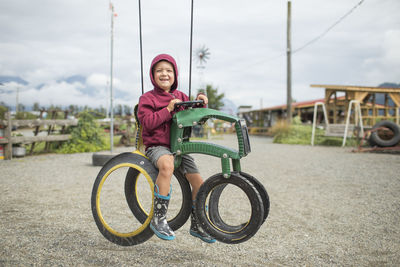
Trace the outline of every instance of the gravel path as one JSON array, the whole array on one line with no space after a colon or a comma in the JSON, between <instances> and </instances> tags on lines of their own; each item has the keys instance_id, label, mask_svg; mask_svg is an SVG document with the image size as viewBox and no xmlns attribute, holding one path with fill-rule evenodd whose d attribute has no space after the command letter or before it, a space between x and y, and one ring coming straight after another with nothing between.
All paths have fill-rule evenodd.
<instances>
[{"instance_id":1,"label":"gravel path","mask_svg":"<svg viewBox=\"0 0 400 267\"><path fill-rule=\"evenodd\" d=\"M90 204L92 185L101 167L91 166L91 153L64 155L42 155L0 162L0 266L26 266L30 265L49 266L62 265L79 266L296 266L303 265L400 266L400 260L400 155L386 154L352 153L349 148L318 147L272 144L269 138L252 137L252 153L242 160L242 169L261 181L269 193L271 204L269 217L254 237L248 241L237 245L217 243L209 245L188 235L189 222L176 232L176 240L167 242L154 237L142 244L130 247L121 247L107 241L99 232L93 220ZM204 178L220 171L219 160L201 155L194 155ZM227 136L213 142L234 147L235 141L233 136ZM133 148L117 148L117 152L130 151Z\"/></svg>"}]
</instances>

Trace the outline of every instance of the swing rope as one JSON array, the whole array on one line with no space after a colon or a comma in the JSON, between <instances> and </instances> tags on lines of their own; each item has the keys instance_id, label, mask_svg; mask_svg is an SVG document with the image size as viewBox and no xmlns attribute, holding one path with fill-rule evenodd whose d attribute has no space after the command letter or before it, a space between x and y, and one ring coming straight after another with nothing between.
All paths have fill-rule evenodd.
<instances>
[{"instance_id":1,"label":"swing rope","mask_svg":"<svg viewBox=\"0 0 400 267\"><path fill-rule=\"evenodd\" d=\"M191 3L191 21L190 38L190 57L189 74L189 101L191 97L191 88L192 64L192 51L193 33L193 6L194 0L192 0Z\"/></svg>"},{"instance_id":2,"label":"swing rope","mask_svg":"<svg viewBox=\"0 0 400 267\"><path fill-rule=\"evenodd\" d=\"M141 86L142 96L144 93L143 72L143 61L142 40L142 28L141 7L141 0L138 0L139 18L139 31L140 51L140 57L141 77ZM189 75L189 100L191 97L191 90L192 70L192 53L193 33L193 8L194 0L192 0L191 3L191 18L190 39L190 54Z\"/></svg>"},{"instance_id":3,"label":"swing rope","mask_svg":"<svg viewBox=\"0 0 400 267\"><path fill-rule=\"evenodd\" d=\"M139 31L140 49L140 57L141 65L140 63L141 71L141 87L142 95L144 94L144 90L143 75L143 59L142 42L142 31L141 14L141 2L142 1L138 0L139 8Z\"/></svg>"}]
</instances>

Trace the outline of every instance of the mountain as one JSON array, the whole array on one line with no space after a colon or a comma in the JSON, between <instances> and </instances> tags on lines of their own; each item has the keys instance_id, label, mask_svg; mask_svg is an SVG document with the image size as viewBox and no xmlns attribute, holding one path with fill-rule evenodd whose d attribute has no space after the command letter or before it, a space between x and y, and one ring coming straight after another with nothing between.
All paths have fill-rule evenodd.
<instances>
[{"instance_id":1,"label":"mountain","mask_svg":"<svg viewBox=\"0 0 400 267\"><path fill-rule=\"evenodd\" d=\"M399 84L387 82L381 84L377 87L386 88L400 88L400 82Z\"/></svg>"},{"instance_id":2,"label":"mountain","mask_svg":"<svg viewBox=\"0 0 400 267\"><path fill-rule=\"evenodd\" d=\"M400 88L400 84L393 83L387 82L381 84L377 87L384 88ZM377 93L376 96L376 103L379 104L384 105L385 103L385 94L381 93ZM393 100L390 97L389 100L388 104L391 106L395 105L394 104Z\"/></svg>"},{"instance_id":3,"label":"mountain","mask_svg":"<svg viewBox=\"0 0 400 267\"><path fill-rule=\"evenodd\" d=\"M0 83L6 83L13 82L24 85L28 85L29 83L21 78L17 76L1 76L0 74Z\"/></svg>"},{"instance_id":4,"label":"mountain","mask_svg":"<svg viewBox=\"0 0 400 267\"><path fill-rule=\"evenodd\" d=\"M71 76L60 78L56 81L57 84L64 83L75 85L74 88L82 93L82 94L87 95L92 97L96 97L99 89L87 84L87 77L77 74ZM0 76L0 83L4 84L8 83L13 82L23 85L28 85L29 88L29 83L20 77L16 76ZM114 95L115 98L119 98L123 99L129 96L129 94L123 91L119 90L115 88ZM44 86L49 86L50 82L47 81L40 84L30 88L25 89L31 89L33 88L37 90L41 90ZM0 92L8 94L9 93L14 93L14 90L1 90ZM0 87L0 89L5 89L3 88Z\"/></svg>"},{"instance_id":5,"label":"mountain","mask_svg":"<svg viewBox=\"0 0 400 267\"><path fill-rule=\"evenodd\" d=\"M96 91L97 89L86 84L87 78L84 76L77 74L78 75L74 75L64 78L59 79L58 78L57 83L61 83L64 82L69 84L73 84L78 83L82 85L83 86L77 86L76 89L77 90L86 95L92 96L92 97L96 96Z\"/></svg>"},{"instance_id":6,"label":"mountain","mask_svg":"<svg viewBox=\"0 0 400 267\"><path fill-rule=\"evenodd\" d=\"M58 83L63 81L70 84L77 83L85 84L86 82L86 77L85 77L81 75L74 75L66 78L64 78L57 80Z\"/></svg>"}]
</instances>

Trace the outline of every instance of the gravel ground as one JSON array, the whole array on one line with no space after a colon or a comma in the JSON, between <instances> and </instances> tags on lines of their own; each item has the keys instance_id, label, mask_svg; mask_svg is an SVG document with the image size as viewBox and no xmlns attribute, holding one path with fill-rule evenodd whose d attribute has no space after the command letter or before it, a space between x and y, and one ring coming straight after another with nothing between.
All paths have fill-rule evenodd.
<instances>
[{"instance_id":1,"label":"gravel ground","mask_svg":"<svg viewBox=\"0 0 400 267\"><path fill-rule=\"evenodd\" d=\"M49 266L61 265L82 266L294 266L303 265L400 266L400 174L400 154L352 153L350 148L317 147L273 144L269 138L252 137L252 153L242 160L242 169L261 181L269 193L271 204L269 217L255 236L246 242L235 245L221 243L207 244L188 235L189 222L176 232L177 238L173 241L163 241L155 237L140 245L129 247L122 247L109 242L100 233L93 220L90 204L92 185L100 169L91 165L91 153L64 155L54 154L28 157L0 162L0 266L26 266L30 265ZM204 178L220 171L219 160L201 155L194 155ZM235 143L234 136L227 136L212 142L233 147ZM118 148L117 152L132 151L134 148Z\"/></svg>"}]
</instances>

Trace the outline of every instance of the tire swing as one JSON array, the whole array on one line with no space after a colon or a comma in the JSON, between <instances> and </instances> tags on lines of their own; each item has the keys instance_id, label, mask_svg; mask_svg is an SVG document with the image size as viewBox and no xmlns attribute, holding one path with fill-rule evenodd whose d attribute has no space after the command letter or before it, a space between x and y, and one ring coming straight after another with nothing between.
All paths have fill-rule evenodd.
<instances>
[{"instance_id":1,"label":"tire swing","mask_svg":"<svg viewBox=\"0 0 400 267\"><path fill-rule=\"evenodd\" d=\"M244 242L254 236L266 219L269 213L270 204L267 192L262 184L254 177L241 171L240 159L251 152L247 126L244 120L216 110L206 108L198 109L192 108L200 101L188 101L178 103L187 109L174 114L172 119L170 137L171 150L175 155L174 168L178 171L183 155L197 153L220 158L222 172L214 175L207 179L200 188L196 198L195 214L204 231L221 242L232 244ZM100 171L95 181L92 192L91 203L93 216L99 230L105 238L114 243L123 246L128 246L140 244L152 237L153 233L149 226L153 215L154 184L158 175L158 171L146 156L141 152L142 142L140 125L137 118L137 105L135 113L137 123L136 146L137 150L131 153L123 153L109 160ZM192 126L204 124L210 118L219 119L234 124L238 143L238 150L209 143L189 141ZM167 222L173 230L179 229L187 220L191 211L192 202L190 185L182 173L175 171L174 173L182 193L181 204L176 216ZM233 206L231 200L236 200L241 197L240 202L244 198L250 208L250 214L238 224L230 224L220 212L221 200L232 187L239 190L239 194L232 194L230 199L221 204ZM193 0L192 1L190 47L189 98L191 94L191 71L193 20ZM141 63L142 93L144 93L141 30L141 10L139 2L140 48ZM107 186L115 177L124 179L122 186ZM117 227L112 220L116 216L118 223L124 219L129 218L127 223ZM125 203L127 213L122 213L120 208L113 207L117 203ZM123 185L123 200L114 198ZM241 204L240 210L234 210L235 215L246 215ZM147 184L147 192L141 181L143 176Z\"/></svg>"},{"instance_id":2,"label":"tire swing","mask_svg":"<svg viewBox=\"0 0 400 267\"><path fill-rule=\"evenodd\" d=\"M400 142L400 130L399 126L395 123L394 122L385 120L386 121L381 121L377 123L373 126L369 141L372 146L386 147L390 147L394 146ZM392 135L387 138L380 134L380 129L378 128L388 128L392 133Z\"/></svg>"},{"instance_id":3,"label":"tire swing","mask_svg":"<svg viewBox=\"0 0 400 267\"><path fill-rule=\"evenodd\" d=\"M254 236L264 221L264 208L263 201L258 191L252 183L237 172L232 172L230 177L228 179L224 177L222 173L216 174L205 181L198 193L196 199L196 215L203 229L219 241L224 243L233 244L241 243ZM229 185L234 185L246 195L251 207L251 214L247 222L239 226L231 226L224 223L220 218L217 211L218 216L214 215L212 220L207 211L207 200L214 189L219 189L218 194L218 198L222 191L220 188L224 189ZM215 213L215 206L216 202L209 198L210 207L214 208L208 212Z\"/></svg>"},{"instance_id":4,"label":"tire swing","mask_svg":"<svg viewBox=\"0 0 400 267\"><path fill-rule=\"evenodd\" d=\"M216 227L227 230L230 232L237 232L243 229L249 222L244 222L237 225L230 225L225 222L221 217L219 210L219 203L221 195L226 186L226 184L217 187L211 192L210 197L208 208L208 214L210 219ZM268 194L264 186L254 177L244 172L240 172L237 174L241 176L245 179L252 184L259 194L261 198L263 204L264 210L264 216L262 222L262 225L268 216L269 212L270 205L269 198Z\"/></svg>"}]
</instances>

